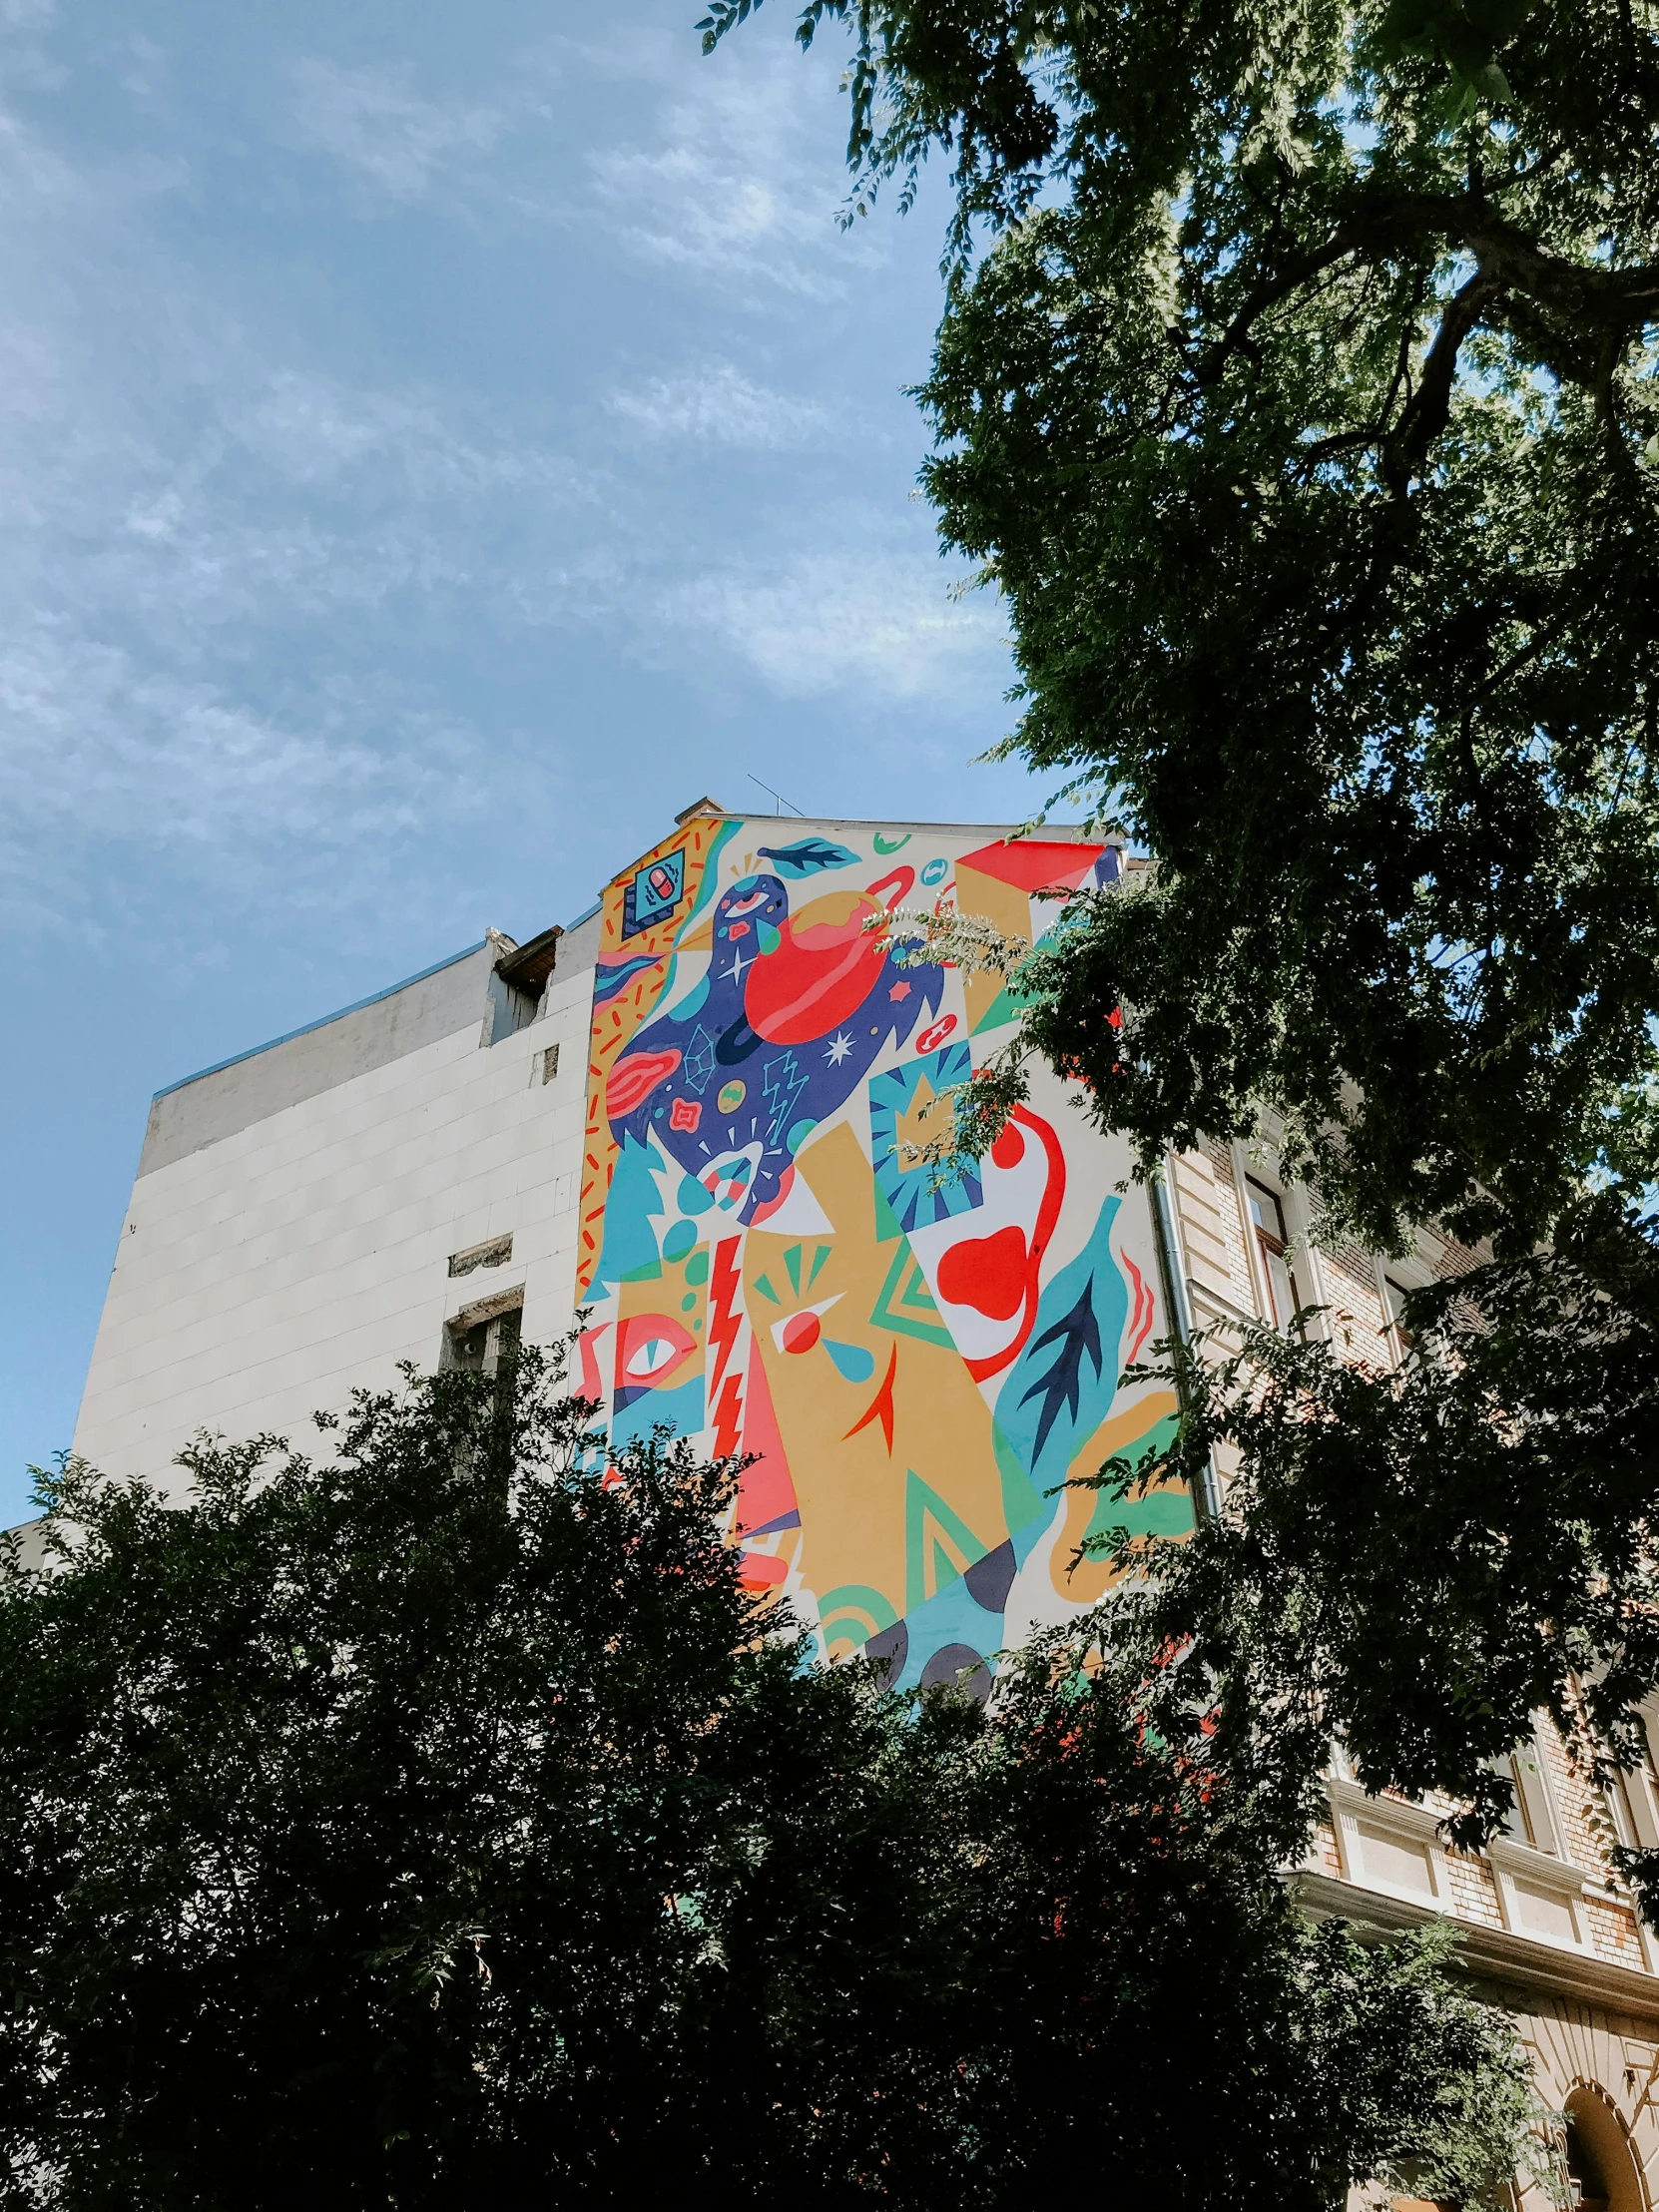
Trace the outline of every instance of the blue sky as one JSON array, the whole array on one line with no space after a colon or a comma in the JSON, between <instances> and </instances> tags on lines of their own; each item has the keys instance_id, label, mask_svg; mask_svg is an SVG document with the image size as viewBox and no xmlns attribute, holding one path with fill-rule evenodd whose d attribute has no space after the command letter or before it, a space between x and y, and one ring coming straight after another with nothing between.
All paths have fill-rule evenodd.
<instances>
[{"instance_id":1,"label":"blue sky","mask_svg":"<svg viewBox=\"0 0 1659 2212\"><path fill-rule=\"evenodd\" d=\"M996 820L1032 812L1043 797L1014 768L969 765L1007 726L1004 620L984 594L957 601L913 483L924 431L901 387L922 373L939 297L940 203L839 230L844 122L834 44L804 61L779 0L709 61L698 52L695 0L336 6L5 1L0 35L0 920L9 1053L0 1229L0 1520L26 1511L26 1465L68 1442L152 1091L418 969L497 926L522 936L589 905L599 883L698 796L765 805L753 773L809 812Z\"/></svg>"}]
</instances>

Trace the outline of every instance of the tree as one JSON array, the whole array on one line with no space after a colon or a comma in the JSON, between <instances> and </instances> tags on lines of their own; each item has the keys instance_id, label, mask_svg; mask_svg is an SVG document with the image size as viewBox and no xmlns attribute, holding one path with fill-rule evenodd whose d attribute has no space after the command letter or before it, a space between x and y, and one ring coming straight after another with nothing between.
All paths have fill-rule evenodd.
<instances>
[{"instance_id":1,"label":"tree","mask_svg":"<svg viewBox=\"0 0 1659 2212\"><path fill-rule=\"evenodd\" d=\"M1230 1517L1245 1548L1336 1495L1345 1452L1355 1471L1319 1550L1317 1589L1282 1546L1332 1712L1353 1721L1367 1781L1455 1792L1487 1836L1503 1810L1484 1763L1550 1704L1592 1757L1630 1757L1632 1699L1659 1681L1648 1629L1659 1458L1630 1450L1659 1348L1652 1198L1659 1176L1659 8L1643 0L807 0L801 42L837 20L852 31L850 159L861 199L941 153L954 189L943 317L921 401L936 441L922 472L946 544L972 556L1011 614L1023 713L1005 749L1084 795L1156 856L1137 883L1073 900L1068 926L1019 969L1031 1039L1154 1164L1197 1134L1273 1135L1335 1222L1396 1251L1414 1221L1490 1242L1491 1262L1412 1314L1413 1331L1465 1383L1377 1382L1362 1403L1314 1351L1271 1355L1285 1385L1238 1429L1248 1457ZM1244 1664L1218 1529L1175 1571L1188 1628ZM1384 1701L1419 1666L1413 1727L1389 1734ZM1195 1373L1194 1451L1221 1419L1209 1378ZM712 47L751 7L717 0L702 29ZM1414 1639L1442 1599L1461 1639Z\"/></svg>"},{"instance_id":2,"label":"tree","mask_svg":"<svg viewBox=\"0 0 1659 2212\"><path fill-rule=\"evenodd\" d=\"M735 1477L662 1437L606 1466L556 1372L531 1350L503 1385L447 1374L356 1400L315 1465L271 1438L194 1446L187 1503L70 1464L45 1484L47 1569L0 1572L0 2136L5 2203L53 2210L635 2203L666 2181L681 2201L805 2203L1013 2208L1048 2201L1078 2174L1179 2207L1339 2205L1351 2180L1401 2167L1456 2202L1485 2202L1525 2148L1525 2063L1508 2021L1456 1990L1434 1937L1366 1948L1339 1925L1304 1926L1274 1874L1283 1834L1270 1794L1231 1783L1146 1724L1169 1672L1140 1655L1052 1638L1029 1653L988 1713L963 1691L893 1697L868 1667L821 1668L784 1616L757 1612L718 1533Z\"/></svg>"}]
</instances>

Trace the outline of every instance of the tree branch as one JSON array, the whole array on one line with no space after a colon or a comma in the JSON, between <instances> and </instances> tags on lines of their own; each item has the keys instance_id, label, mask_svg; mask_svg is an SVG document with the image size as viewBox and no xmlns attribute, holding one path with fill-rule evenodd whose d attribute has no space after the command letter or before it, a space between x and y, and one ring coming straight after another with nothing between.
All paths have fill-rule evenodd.
<instances>
[{"instance_id":1,"label":"tree branch","mask_svg":"<svg viewBox=\"0 0 1659 2212\"><path fill-rule=\"evenodd\" d=\"M1298 256L1248 293L1225 330L1201 358L1195 374L1201 386L1216 382L1234 353L1249 350L1250 332L1260 317L1323 271L1356 254L1391 244L1403 246L1436 238L1475 255L1481 277L1499 280L1482 297L1495 296L1497 290L1515 290L1577 323L1620 338L1659 315L1659 266L1646 264L1620 271L1586 267L1547 253L1528 232L1497 214L1485 198L1466 193L1455 198L1427 195L1396 195L1362 208L1323 245Z\"/></svg>"},{"instance_id":2,"label":"tree branch","mask_svg":"<svg viewBox=\"0 0 1659 2212\"><path fill-rule=\"evenodd\" d=\"M1383 446L1381 459L1382 477L1393 497L1404 498L1412 476L1419 474L1428 449L1448 420L1458 350L1463 339L1477 322L1486 304L1506 288L1500 278L1481 273L1472 277L1447 303L1436 335L1423 363L1420 383L1402 413L1399 424Z\"/></svg>"}]
</instances>

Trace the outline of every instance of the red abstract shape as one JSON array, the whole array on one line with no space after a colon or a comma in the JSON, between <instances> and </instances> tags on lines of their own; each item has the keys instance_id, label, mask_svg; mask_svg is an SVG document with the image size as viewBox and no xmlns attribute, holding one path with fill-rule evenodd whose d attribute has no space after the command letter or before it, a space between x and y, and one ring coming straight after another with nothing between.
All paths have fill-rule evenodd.
<instances>
[{"instance_id":1,"label":"red abstract shape","mask_svg":"<svg viewBox=\"0 0 1659 2212\"><path fill-rule=\"evenodd\" d=\"M739 1579L746 1590L757 1594L782 1584L787 1578L789 1570L787 1561L774 1555L746 1550L741 1556L739 1566Z\"/></svg>"},{"instance_id":2,"label":"red abstract shape","mask_svg":"<svg viewBox=\"0 0 1659 2212\"><path fill-rule=\"evenodd\" d=\"M822 1334L820 1317L814 1312L803 1312L795 1315L785 1322L780 1333L780 1343L783 1351L790 1354L804 1354L817 1345Z\"/></svg>"},{"instance_id":3,"label":"red abstract shape","mask_svg":"<svg viewBox=\"0 0 1659 2212\"><path fill-rule=\"evenodd\" d=\"M741 1378L736 1371L727 1376L721 1389L714 1416L714 1456L721 1459L736 1456L739 1446L742 1403L741 1396Z\"/></svg>"},{"instance_id":4,"label":"red abstract shape","mask_svg":"<svg viewBox=\"0 0 1659 2212\"><path fill-rule=\"evenodd\" d=\"M598 1327L584 1332L579 1340L579 1349L582 1371L582 1396L591 1400L602 1401L605 1393L597 1356L598 1341L610 1324L602 1322Z\"/></svg>"},{"instance_id":5,"label":"red abstract shape","mask_svg":"<svg viewBox=\"0 0 1659 2212\"><path fill-rule=\"evenodd\" d=\"M718 1242L714 1252L709 1295L708 1343L716 1356L711 1381L717 1388L727 1368L739 1332L740 1320L737 1303L740 1284L738 1258L741 1240L734 1237ZM735 1430L732 1443L718 1447L724 1454L736 1449Z\"/></svg>"},{"instance_id":6,"label":"red abstract shape","mask_svg":"<svg viewBox=\"0 0 1659 2212\"><path fill-rule=\"evenodd\" d=\"M915 881L915 870L906 864L901 863L867 888L867 895L881 900L889 912L910 891Z\"/></svg>"},{"instance_id":7,"label":"red abstract shape","mask_svg":"<svg viewBox=\"0 0 1659 2212\"><path fill-rule=\"evenodd\" d=\"M670 1129L695 1133L700 1124L702 1107L701 1101L677 1098L671 1102L669 1117Z\"/></svg>"},{"instance_id":8,"label":"red abstract shape","mask_svg":"<svg viewBox=\"0 0 1659 2212\"><path fill-rule=\"evenodd\" d=\"M900 1001L910 995L912 987L908 981L900 980L890 986L888 994L889 1000L896 1002Z\"/></svg>"},{"instance_id":9,"label":"red abstract shape","mask_svg":"<svg viewBox=\"0 0 1659 2212\"><path fill-rule=\"evenodd\" d=\"M875 935L865 933L864 923L881 909L867 894L849 893L847 914L841 920L785 921L777 948L757 959L745 983L745 1010L751 1026L762 1038L777 1044L800 1044L818 1039L852 1016L868 994L886 959L886 948Z\"/></svg>"},{"instance_id":10,"label":"red abstract shape","mask_svg":"<svg viewBox=\"0 0 1659 2212\"><path fill-rule=\"evenodd\" d=\"M1092 874L1094 863L1106 848L1103 843L1024 839L1009 843L994 842L963 856L957 866L970 868L1012 887L1033 893L1052 888L1076 889Z\"/></svg>"},{"instance_id":11,"label":"red abstract shape","mask_svg":"<svg viewBox=\"0 0 1659 2212\"><path fill-rule=\"evenodd\" d=\"M737 1501L736 1531L739 1536L752 1535L799 1520L799 1505L783 1446L763 1362L755 1352L749 1362L743 1431L743 1451L754 1456L741 1475Z\"/></svg>"},{"instance_id":12,"label":"red abstract shape","mask_svg":"<svg viewBox=\"0 0 1659 2212\"><path fill-rule=\"evenodd\" d=\"M1047 1174L1035 1225L1025 1257L1023 1284L1023 1311L1018 1328L1010 1343L994 1354L963 1360L974 1382L986 1380L1011 1365L1029 1338L1036 1317L1041 1263L1059 1217L1066 1187L1066 1171L1063 1153L1056 1133L1046 1122L1023 1106L1014 1106L1011 1121L992 1148L992 1164L1008 1169L1024 1157L1025 1141L1012 1124L1036 1134L1046 1154ZM941 1290L943 1282L947 1251L940 1263Z\"/></svg>"},{"instance_id":13,"label":"red abstract shape","mask_svg":"<svg viewBox=\"0 0 1659 2212\"><path fill-rule=\"evenodd\" d=\"M920 1033L915 1040L915 1049L921 1053L931 1052L944 1042L958 1024L955 1013L946 1013Z\"/></svg>"},{"instance_id":14,"label":"red abstract shape","mask_svg":"<svg viewBox=\"0 0 1659 2212\"><path fill-rule=\"evenodd\" d=\"M841 1439L848 1440L874 1420L879 1419L889 1457L892 1451L894 1423L893 1385L896 1367L897 1347L895 1342L891 1349L887 1371L878 1391L866 1410Z\"/></svg>"},{"instance_id":15,"label":"red abstract shape","mask_svg":"<svg viewBox=\"0 0 1659 2212\"><path fill-rule=\"evenodd\" d=\"M751 1216L751 1225L762 1224L781 1208L790 1193L796 1174L796 1169L793 1163L782 1171L776 1192L773 1198L756 1206Z\"/></svg>"},{"instance_id":16,"label":"red abstract shape","mask_svg":"<svg viewBox=\"0 0 1659 2212\"><path fill-rule=\"evenodd\" d=\"M968 1306L994 1321L1009 1321L1020 1309L1026 1294L1028 1259L1025 1236L1018 1226L1010 1225L985 1238L964 1240L943 1252L938 1265L938 1289L950 1304Z\"/></svg>"},{"instance_id":17,"label":"red abstract shape","mask_svg":"<svg viewBox=\"0 0 1659 2212\"><path fill-rule=\"evenodd\" d=\"M682 1053L676 1048L668 1048L658 1052L637 1053L623 1059L612 1069L606 1085L606 1106L612 1120L626 1117L662 1082L674 1073L681 1063Z\"/></svg>"},{"instance_id":18,"label":"red abstract shape","mask_svg":"<svg viewBox=\"0 0 1659 2212\"><path fill-rule=\"evenodd\" d=\"M1134 1301L1130 1322L1131 1339L1125 1357L1127 1363L1134 1360L1152 1330L1155 1311L1153 1295L1130 1256L1125 1252L1120 1257L1133 1287Z\"/></svg>"}]
</instances>

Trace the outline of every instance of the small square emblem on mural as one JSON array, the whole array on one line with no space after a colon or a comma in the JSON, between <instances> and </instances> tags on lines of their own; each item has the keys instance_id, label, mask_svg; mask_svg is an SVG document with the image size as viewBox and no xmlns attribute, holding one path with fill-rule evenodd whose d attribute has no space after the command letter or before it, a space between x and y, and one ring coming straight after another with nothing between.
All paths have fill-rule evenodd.
<instances>
[{"instance_id":1,"label":"small square emblem on mural","mask_svg":"<svg viewBox=\"0 0 1659 2212\"><path fill-rule=\"evenodd\" d=\"M683 897L685 856L683 850L676 850L640 868L626 887L623 936L628 937L671 914Z\"/></svg>"}]
</instances>

